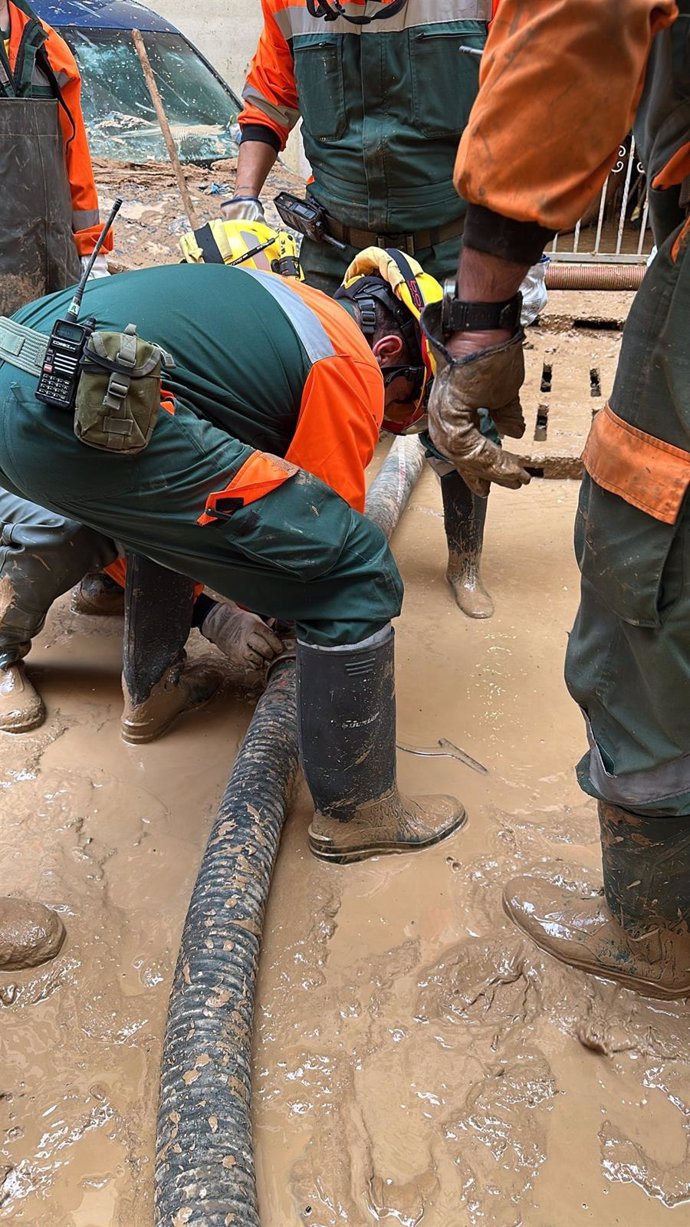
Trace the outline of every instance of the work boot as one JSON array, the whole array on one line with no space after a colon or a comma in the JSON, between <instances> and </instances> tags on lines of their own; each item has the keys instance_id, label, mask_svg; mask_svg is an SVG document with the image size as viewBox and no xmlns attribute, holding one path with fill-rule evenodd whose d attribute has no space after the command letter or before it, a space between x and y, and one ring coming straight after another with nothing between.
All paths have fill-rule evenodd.
<instances>
[{"instance_id":1,"label":"work boot","mask_svg":"<svg viewBox=\"0 0 690 1227\"><path fill-rule=\"evenodd\" d=\"M474 495L458 472L445 474L441 479L441 485L445 528L448 546L448 563L446 577L459 607L469 618L482 619L492 617L495 604L481 581L480 568L488 499Z\"/></svg>"},{"instance_id":2,"label":"work boot","mask_svg":"<svg viewBox=\"0 0 690 1227\"><path fill-rule=\"evenodd\" d=\"M55 912L41 904L10 897L0 897L0 969L8 971L36 967L53 958L59 953L65 938L65 930L61 919Z\"/></svg>"},{"instance_id":3,"label":"work boot","mask_svg":"<svg viewBox=\"0 0 690 1227\"><path fill-rule=\"evenodd\" d=\"M505 911L547 953L584 971L618 981L649 996L671 999L690 996L690 818L644 818L600 801L599 806L604 884L603 896L584 898L534 877L519 877L506 884L503 897Z\"/></svg>"},{"instance_id":4,"label":"work boot","mask_svg":"<svg viewBox=\"0 0 690 1227\"><path fill-rule=\"evenodd\" d=\"M152 741L163 734L182 713L204 706L223 685L224 675L218 666L206 660L187 663L184 648L190 630L194 598L194 585L192 581L149 560L136 556L128 556L123 653L123 690L125 701L121 730L124 741L140 744Z\"/></svg>"},{"instance_id":5,"label":"work boot","mask_svg":"<svg viewBox=\"0 0 690 1227\"><path fill-rule=\"evenodd\" d=\"M27 732L39 726L45 721L46 713L42 699L26 675L24 664L18 661L9 664L0 670L0 731L15 733Z\"/></svg>"},{"instance_id":6,"label":"work boot","mask_svg":"<svg viewBox=\"0 0 690 1227\"><path fill-rule=\"evenodd\" d=\"M71 607L74 612L95 616L121 616L124 612L124 592L120 585L105 572L99 571L86 575L72 593Z\"/></svg>"},{"instance_id":7,"label":"work boot","mask_svg":"<svg viewBox=\"0 0 690 1227\"><path fill-rule=\"evenodd\" d=\"M316 810L308 835L311 850L319 859L346 864L379 854L408 852L432 846L461 827L466 821L465 809L455 798L447 796L405 797L398 792L396 777L396 719L394 673L394 635L390 625L360 644L328 649L297 643L298 706L300 725L300 748L304 773Z\"/></svg>"},{"instance_id":8,"label":"work boot","mask_svg":"<svg viewBox=\"0 0 690 1227\"><path fill-rule=\"evenodd\" d=\"M186 662L184 656L179 661L168 667L163 676L153 684L146 698L134 703L123 678L124 709L121 724L121 735L126 742L134 744L148 743L162 736L181 714L203 707L216 695L224 679L216 665L206 660Z\"/></svg>"}]
</instances>

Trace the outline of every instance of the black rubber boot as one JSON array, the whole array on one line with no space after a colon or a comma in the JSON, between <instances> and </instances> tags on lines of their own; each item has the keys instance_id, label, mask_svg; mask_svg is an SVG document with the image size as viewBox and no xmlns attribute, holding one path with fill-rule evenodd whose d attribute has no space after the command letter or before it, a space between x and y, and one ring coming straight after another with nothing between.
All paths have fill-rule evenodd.
<instances>
[{"instance_id":1,"label":"black rubber boot","mask_svg":"<svg viewBox=\"0 0 690 1227\"><path fill-rule=\"evenodd\" d=\"M122 735L125 741L136 743L150 742L163 734L182 712L200 707L212 698L223 682L223 672L214 664L203 660L186 664L185 645L190 632L194 599L194 582L143 557L128 555L123 653L123 689L125 705L122 721Z\"/></svg>"},{"instance_id":2,"label":"black rubber boot","mask_svg":"<svg viewBox=\"0 0 690 1227\"><path fill-rule=\"evenodd\" d=\"M301 755L304 773L314 801L315 815L309 831L310 849L320 859L344 864L378 854L406 852L431 846L457 830L466 820L464 808L455 798L443 796L405 798L398 792L396 780L396 720L394 674L394 635L390 626L370 641L350 647L324 649L297 642L298 705Z\"/></svg>"},{"instance_id":3,"label":"black rubber boot","mask_svg":"<svg viewBox=\"0 0 690 1227\"><path fill-rule=\"evenodd\" d=\"M605 897L583 898L536 878L523 877L506 884L503 903L509 915L538 945L562 961L591 973L614 979L645 994L669 999L690 996L690 815L682 818L643 817L601 802L599 808Z\"/></svg>"},{"instance_id":4,"label":"black rubber boot","mask_svg":"<svg viewBox=\"0 0 690 1227\"><path fill-rule=\"evenodd\" d=\"M491 617L494 611L494 605L491 597L484 587L480 575L480 568L488 500L473 494L459 473L454 471L441 477L441 485L445 528L448 546L448 564L446 576L459 608L469 617L479 619Z\"/></svg>"}]
</instances>

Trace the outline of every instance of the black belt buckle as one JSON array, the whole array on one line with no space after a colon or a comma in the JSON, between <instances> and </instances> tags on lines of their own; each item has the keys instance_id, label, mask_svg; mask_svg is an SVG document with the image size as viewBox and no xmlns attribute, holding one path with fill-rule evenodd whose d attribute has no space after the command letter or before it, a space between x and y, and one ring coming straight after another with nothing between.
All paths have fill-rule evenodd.
<instances>
[{"instance_id":1,"label":"black belt buckle","mask_svg":"<svg viewBox=\"0 0 690 1227\"><path fill-rule=\"evenodd\" d=\"M400 250L409 256L414 257L416 248L414 236L406 234L377 235L377 245L382 248L394 248Z\"/></svg>"}]
</instances>

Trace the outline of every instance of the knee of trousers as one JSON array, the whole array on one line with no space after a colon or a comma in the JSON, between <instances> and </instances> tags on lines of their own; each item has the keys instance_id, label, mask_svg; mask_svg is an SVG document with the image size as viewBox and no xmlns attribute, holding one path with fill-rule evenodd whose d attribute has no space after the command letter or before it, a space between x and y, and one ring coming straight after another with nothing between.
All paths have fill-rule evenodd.
<instances>
[{"instance_id":1,"label":"knee of trousers","mask_svg":"<svg viewBox=\"0 0 690 1227\"><path fill-rule=\"evenodd\" d=\"M308 618L302 617L297 621L297 636L305 644L324 647L359 643L378 632L400 613L403 594L402 579L383 532L375 524L353 511L351 524L336 566L314 586Z\"/></svg>"}]
</instances>

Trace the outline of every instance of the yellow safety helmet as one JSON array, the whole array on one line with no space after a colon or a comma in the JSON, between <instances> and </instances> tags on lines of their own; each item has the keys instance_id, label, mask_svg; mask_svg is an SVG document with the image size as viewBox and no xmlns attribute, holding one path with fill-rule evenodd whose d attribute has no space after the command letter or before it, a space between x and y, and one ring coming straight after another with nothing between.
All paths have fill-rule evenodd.
<instances>
[{"instance_id":1,"label":"yellow safety helmet","mask_svg":"<svg viewBox=\"0 0 690 1227\"><path fill-rule=\"evenodd\" d=\"M418 381L418 391L407 413L402 414L398 405L395 418L384 415L383 427L396 434L413 433L422 429L430 387L435 373L435 361L419 325L420 318L425 305L442 300L442 286L414 259L393 248L369 247L358 254L347 269L342 284L335 294L336 299L350 299L356 303L360 314L360 325L366 337L372 337L375 330L376 301L381 301L395 317L412 359L408 365L383 368L382 372L386 385L403 373Z\"/></svg>"},{"instance_id":2,"label":"yellow safety helmet","mask_svg":"<svg viewBox=\"0 0 690 1227\"><path fill-rule=\"evenodd\" d=\"M303 280L303 274L298 258L298 248L296 240L286 230L276 230L264 222L237 220L228 221L218 218L197 229L184 235L179 244L185 261L191 263L223 263L229 266L257 269Z\"/></svg>"}]
</instances>

